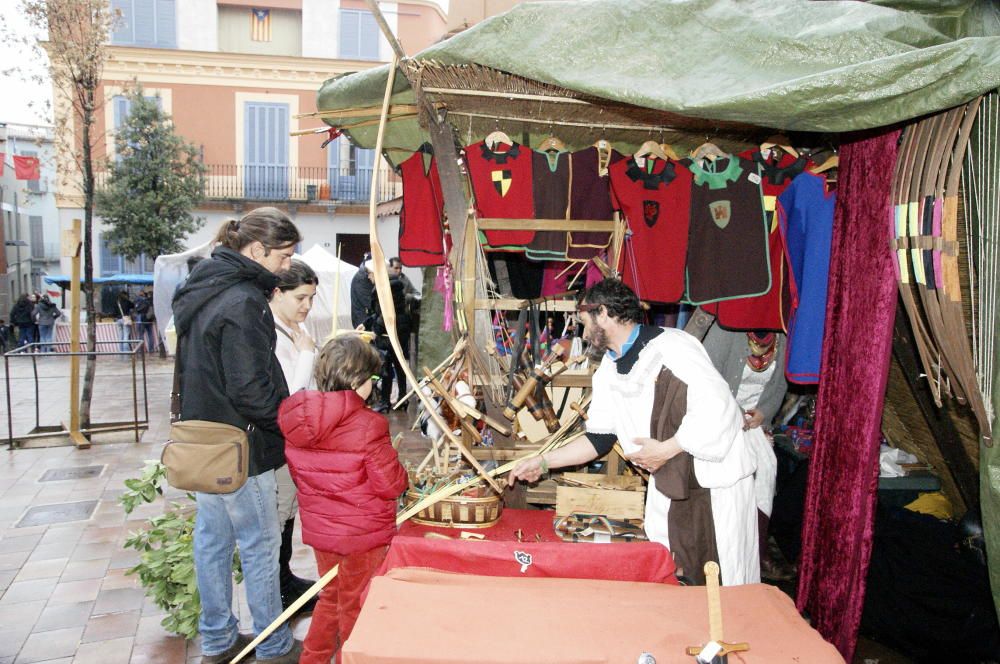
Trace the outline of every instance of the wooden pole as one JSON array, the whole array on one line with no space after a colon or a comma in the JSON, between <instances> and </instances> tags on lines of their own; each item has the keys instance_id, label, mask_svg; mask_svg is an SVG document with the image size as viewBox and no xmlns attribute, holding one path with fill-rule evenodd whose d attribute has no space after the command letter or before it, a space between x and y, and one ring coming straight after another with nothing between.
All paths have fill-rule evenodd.
<instances>
[{"instance_id":1,"label":"wooden pole","mask_svg":"<svg viewBox=\"0 0 1000 664\"><path fill-rule=\"evenodd\" d=\"M339 301L341 275L340 266L341 259L342 243L338 243L336 256L337 260L337 270L335 278L334 290L332 304L332 312L331 335L335 335L338 329Z\"/></svg>"},{"instance_id":2,"label":"wooden pole","mask_svg":"<svg viewBox=\"0 0 1000 664\"><path fill-rule=\"evenodd\" d=\"M80 251L82 247L81 236L81 219L73 219L72 228L64 233L62 253L71 257L71 271L70 362L70 412L69 435L74 444L81 449L90 448L90 442L80 431L80 355L80 330L81 318L80 307L81 291L80 287L81 265Z\"/></svg>"}]
</instances>

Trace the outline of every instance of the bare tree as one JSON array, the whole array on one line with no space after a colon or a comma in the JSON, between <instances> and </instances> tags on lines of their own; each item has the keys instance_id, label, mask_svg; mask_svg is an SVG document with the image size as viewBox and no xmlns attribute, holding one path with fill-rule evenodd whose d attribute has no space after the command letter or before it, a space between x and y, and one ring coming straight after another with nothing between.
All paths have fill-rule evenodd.
<instances>
[{"instance_id":1,"label":"bare tree","mask_svg":"<svg viewBox=\"0 0 1000 664\"><path fill-rule=\"evenodd\" d=\"M91 419L90 410L96 366L96 314L94 287L93 220L95 193L94 163L104 157L104 139L95 130L96 119L103 106L101 86L109 36L118 17L108 0L21 0L21 9L33 27L43 34L46 30L49 38L41 44L48 56L54 95L54 118L59 164L59 188L64 192L72 187L83 195L84 225L83 252L84 304L87 315L87 355L81 398L81 428L89 428Z\"/></svg>"}]
</instances>

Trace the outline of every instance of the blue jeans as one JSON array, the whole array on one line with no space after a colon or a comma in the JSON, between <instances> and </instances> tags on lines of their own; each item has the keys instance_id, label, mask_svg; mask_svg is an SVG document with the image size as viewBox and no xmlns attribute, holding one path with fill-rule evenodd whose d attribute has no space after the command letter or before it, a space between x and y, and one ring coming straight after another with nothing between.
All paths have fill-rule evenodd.
<instances>
[{"instance_id":1,"label":"blue jeans","mask_svg":"<svg viewBox=\"0 0 1000 664\"><path fill-rule=\"evenodd\" d=\"M133 326L130 320L127 323L125 319L117 318L115 322L118 329L119 345L119 352L130 352L131 348L130 344L124 343L134 338L133 337Z\"/></svg>"},{"instance_id":2,"label":"blue jeans","mask_svg":"<svg viewBox=\"0 0 1000 664\"><path fill-rule=\"evenodd\" d=\"M18 325L18 331L19 335L17 347L24 346L34 342L33 325Z\"/></svg>"},{"instance_id":3,"label":"blue jeans","mask_svg":"<svg viewBox=\"0 0 1000 664\"><path fill-rule=\"evenodd\" d=\"M47 325L39 324L40 342L41 344L40 348L41 352L52 352L52 344L54 325Z\"/></svg>"},{"instance_id":4,"label":"blue jeans","mask_svg":"<svg viewBox=\"0 0 1000 664\"><path fill-rule=\"evenodd\" d=\"M277 514L277 490L274 470L249 478L244 486L232 494L196 493L197 511L194 538L194 562L201 603L199 622L203 655L218 655L234 644L238 634L238 622L232 612L233 587L231 566L235 544L239 545L245 585L255 633L259 634L282 613L279 583L279 569L278 558L281 540ZM277 629L256 648L257 660L279 657L291 650L293 639L291 630L287 623Z\"/></svg>"}]
</instances>

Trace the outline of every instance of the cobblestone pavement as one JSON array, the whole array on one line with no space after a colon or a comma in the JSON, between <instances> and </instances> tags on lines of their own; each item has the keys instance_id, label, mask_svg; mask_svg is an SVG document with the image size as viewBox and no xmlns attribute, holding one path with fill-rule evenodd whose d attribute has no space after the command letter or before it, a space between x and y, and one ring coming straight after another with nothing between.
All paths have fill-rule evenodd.
<instances>
[{"instance_id":1,"label":"cobblestone pavement","mask_svg":"<svg viewBox=\"0 0 1000 664\"><path fill-rule=\"evenodd\" d=\"M0 451L0 614L0 664L58 663L63 664L181 664L200 661L199 644L168 633L159 625L163 613L147 599L136 578L125 573L138 560L136 552L121 547L129 532L138 529L146 518L162 510L162 502L138 508L127 518L117 502L125 479L137 476L147 459L158 458L168 430L169 393L172 380L172 361L148 358L147 367L150 424L137 445L131 431L96 436L92 448L80 451L58 437L30 441L21 449ZM98 367L93 410L95 422L131 420L133 413L130 362L116 358L103 358ZM50 357L37 359L41 425L52 425L68 420L68 360ZM15 435L23 435L35 427L34 373L29 360L11 362L11 416ZM317 576L311 549L302 544L298 531L292 568L305 579ZM242 631L252 631L245 597L239 585L238 610ZM30 526L39 519L73 517L73 509L93 512L81 520ZM2 443L7 443L7 401L0 401ZM307 616L293 623L297 638L303 638L310 622ZM393 416L394 430L402 427L403 417ZM138 389L140 417L143 412L141 383ZM49 479L62 473L70 479ZM41 506L56 506L37 514ZM7 380L0 363L0 376Z\"/></svg>"}]
</instances>

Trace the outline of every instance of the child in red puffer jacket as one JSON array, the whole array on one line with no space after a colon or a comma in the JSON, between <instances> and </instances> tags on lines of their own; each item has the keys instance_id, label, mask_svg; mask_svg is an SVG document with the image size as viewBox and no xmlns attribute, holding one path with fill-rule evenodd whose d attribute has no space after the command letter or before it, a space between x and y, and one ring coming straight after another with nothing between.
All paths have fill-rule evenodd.
<instances>
[{"instance_id":1,"label":"child in red puffer jacket","mask_svg":"<svg viewBox=\"0 0 1000 664\"><path fill-rule=\"evenodd\" d=\"M300 664L327 664L349 636L360 612L360 597L376 569L384 560L390 539L395 535L396 498L408 487L408 476L391 444L387 419L365 405L372 390L372 376L377 374L382 361L371 345L353 333L333 338L320 352L314 373L319 391L299 391L282 402L277 419L286 439L285 455L298 492L303 541L314 548L319 574L324 575L335 565L340 565L338 575L321 591L304 644Z\"/></svg>"}]
</instances>

